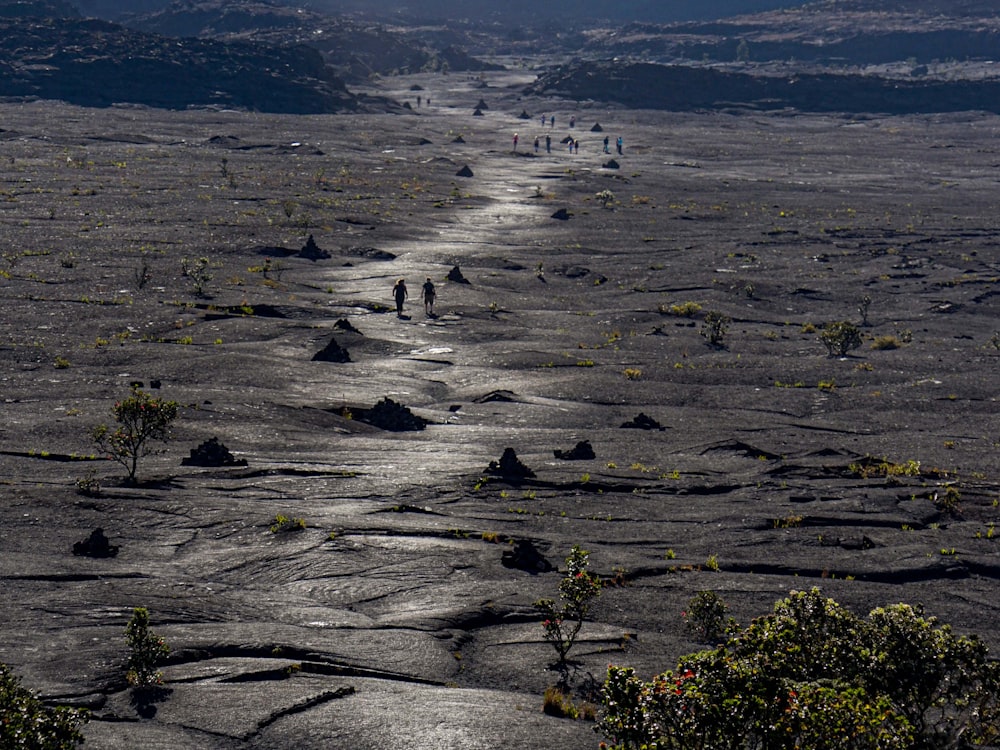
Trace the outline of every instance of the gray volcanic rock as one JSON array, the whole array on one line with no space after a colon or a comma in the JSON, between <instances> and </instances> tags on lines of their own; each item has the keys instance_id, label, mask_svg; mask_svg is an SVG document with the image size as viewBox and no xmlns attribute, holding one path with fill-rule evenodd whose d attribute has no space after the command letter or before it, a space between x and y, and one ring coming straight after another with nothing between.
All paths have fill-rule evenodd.
<instances>
[{"instance_id":1,"label":"gray volcanic rock","mask_svg":"<svg viewBox=\"0 0 1000 750\"><path fill-rule=\"evenodd\" d=\"M872 112L898 114L979 110L1000 113L1000 80L954 80L896 78L874 75L798 72L792 76L759 75L678 64L583 62L568 65L542 75L525 92L535 96L557 96L619 103L632 108L684 111L740 107L771 110L790 108L806 112Z\"/></svg>"},{"instance_id":2,"label":"gray volcanic rock","mask_svg":"<svg viewBox=\"0 0 1000 750\"><path fill-rule=\"evenodd\" d=\"M359 110L362 104L328 68L317 51L307 47L277 47L245 42L225 43L192 39L172 39L134 31L118 25L94 20L52 19L1 19L0 32L0 96L57 99L85 106L103 107L125 102L170 109L213 106L269 112L316 114Z\"/></svg>"}]
</instances>

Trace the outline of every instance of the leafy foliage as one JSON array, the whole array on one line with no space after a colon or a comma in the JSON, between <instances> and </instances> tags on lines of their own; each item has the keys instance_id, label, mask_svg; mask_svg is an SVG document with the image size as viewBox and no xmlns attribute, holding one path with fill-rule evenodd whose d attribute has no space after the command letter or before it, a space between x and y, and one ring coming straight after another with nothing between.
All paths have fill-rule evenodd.
<instances>
[{"instance_id":1,"label":"leafy foliage","mask_svg":"<svg viewBox=\"0 0 1000 750\"><path fill-rule=\"evenodd\" d=\"M138 607L133 610L133 615L125 629L126 642L129 649L129 655L126 666L127 672L126 677L129 684L135 688L144 689L153 688L162 684L163 674L156 668L170 654L170 649L164 639L149 630L149 613L145 607Z\"/></svg>"},{"instance_id":2,"label":"leafy foliage","mask_svg":"<svg viewBox=\"0 0 1000 750\"><path fill-rule=\"evenodd\" d=\"M848 352L861 346L862 341L860 329L849 321L840 321L826 324L820 334L820 339L828 349L829 356L846 356Z\"/></svg>"},{"instance_id":3,"label":"leafy foliage","mask_svg":"<svg viewBox=\"0 0 1000 750\"><path fill-rule=\"evenodd\" d=\"M543 623L545 640L549 642L556 651L560 666L565 666L568 653L572 648L593 600L600 595L602 586L599 576L591 573L587 570L589 563L589 553L575 544L566 560L567 571L559 586L559 605L553 599L540 599L534 604L545 616Z\"/></svg>"},{"instance_id":4,"label":"leafy foliage","mask_svg":"<svg viewBox=\"0 0 1000 750\"><path fill-rule=\"evenodd\" d=\"M728 607L720 596L715 591L700 591L690 599L687 608L682 614L684 618L686 629L697 638L705 642L716 642L722 639L728 628L735 627L735 621L731 618L727 618Z\"/></svg>"},{"instance_id":5,"label":"leafy foliage","mask_svg":"<svg viewBox=\"0 0 1000 750\"><path fill-rule=\"evenodd\" d=\"M153 453L150 441L167 441L170 436L170 425L176 419L178 412L178 403L154 397L138 388L133 388L131 395L115 404L112 413L118 425L114 430L103 424L93 428L92 438L101 450L126 469L128 481L134 484L139 460Z\"/></svg>"},{"instance_id":6,"label":"leafy foliage","mask_svg":"<svg viewBox=\"0 0 1000 750\"><path fill-rule=\"evenodd\" d=\"M14 674L6 664L0 663L0 747L21 750L67 750L76 747L83 742L83 737L78 728L89 719L85 711L63 707L49 708L31 691L20 684L20 678Z\"/></svg>"},{"instance_id":7,"label":"leafy foliage","mask_svg":"<svg viewBox=\"0 0 1000 750\"><path fill-rule=\"evenodd\" d=\"M705 315L701 335L705 337L712 346L719 347L723 346L724 338L731 320L730 317L716 311L708 311Z\"/></svg>"},{"instance_id":8,"label":"leafy foliage","mask_svg":"<svg viewBox=\"0 0 1000 750\"><path fill-rule=\"evenodd\" d=\"M877 609L862 619L814 590L794 593L776 604L773 614L758 618L718 648L681 657L676 669L644 682L629 668L610 666L603 690L603 711L599 726L616 750L794 750L799 747L844 750L955 750L996 743L1000 736L1000 663L989 658L986 647L974 636L959 636L906 603Z\"/></svg>"}]
</instances>

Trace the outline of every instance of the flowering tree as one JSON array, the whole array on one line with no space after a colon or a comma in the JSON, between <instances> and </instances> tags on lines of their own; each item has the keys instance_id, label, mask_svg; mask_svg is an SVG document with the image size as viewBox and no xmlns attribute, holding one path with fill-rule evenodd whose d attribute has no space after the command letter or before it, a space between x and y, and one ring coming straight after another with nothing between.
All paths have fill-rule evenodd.
<instances>
[{"instance_id":1,"label":"flowering tree","mask_svg":"<svg viewBox=\"0 0 1000 750\"><path fill-rule=\"evenodd\" d=\"M559 586L559 604L551 599L540 599L534 603L545 617L543 624L545 639L555 648L558 658L558 663L561 668L566 667L567 655L573 646L593 600L600 595L602 586L599 576L588 572L589 553L575 544L566 560L567 571Z\"/></svg>"},{"instance_id":2,"label":"flowering tree","mask_svg":"<svg viewBox=\"0 0 1000 750\"><path fill-rule=\"evenodd\" d=\"M85 710L64 707L48 708L35 693L21 685L20 678L12 672L6 664L0 663L0 748L15 748L19 750L70 750L83 743L84 739L79 728L90 719Z\"/></svg>"},{"instance_id":3,"label":"flowering tree","mask_svg":"<svg viewBox=\"0 0 1000 750\"><path fill-rule=\"evenodd\" d=\"M160 662L169 655L170 649L165 640L149 629L149 613L145 607L138 607L133 610L133 615L125 629L126 644L130 650L126 666L128 683L139 690L153 688L162 685L163 675L157 668Z\"/></svg>"},{"instance_id":4,"label":"flowering tree","mask_svg":"<svg viewBox=\"0 0 1000 750\"><path fill-rule=\"evenodd\" d=\"M135 483L138 463L140 459L153 453L150 441L167 441L170 436L169 427L178 414L178 403L154 397L138 388L133 388L131 395L115 404L112 411L118 426L113 430L103 423L92 430L92 437L101 450L127 470L127 482Z\"/></svg>"},{"instance_id":5,"label":"flowering tree","mask_svg":"<svg viewBox=\"0 0 1000 750\"><path fill-rule=\"evenodd\" d=\"M823 748L827 750L950 750L993 745L1000 739L1000 663L988 656L987 649L976 637L960 636L906 604L872 610L867 618L860 618L814 590L794 593L776 605L774 614L759 618L717 648L682 657L676 669L644 682L629 668L610 666L603 690L600 730L611 740L614 750L794 750L798 748Z\"/></svg>"}]
</instances>

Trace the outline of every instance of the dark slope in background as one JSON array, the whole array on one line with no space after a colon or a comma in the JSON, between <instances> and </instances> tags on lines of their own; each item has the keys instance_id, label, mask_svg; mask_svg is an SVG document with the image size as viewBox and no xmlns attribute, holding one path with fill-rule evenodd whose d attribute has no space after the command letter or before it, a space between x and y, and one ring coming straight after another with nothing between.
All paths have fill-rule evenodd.
<instances>
[{"instance_id":1,"label":"dark slope in background","mask_svg":"<svg viewBox=\"0 0 1000 750\"><path fill-rule=\"evenodd\" d=\"M562 19L567 25L593 19L608 19L620 22L635 20L663 22L712 18L779 8L794 7L802 3L791 0L626 0L617 3L606 0L550 0L546 3L535 0L512 0L502 3L484 0L313 0L301 5L325 13L363 13L372 17L395 18L410 20L450 20L489 21L511 26L543 19ZM76 0L76 4L85 15L116 19L126 15L160 10L171 4L165 0Z\"/></svg>"}]
</instances>

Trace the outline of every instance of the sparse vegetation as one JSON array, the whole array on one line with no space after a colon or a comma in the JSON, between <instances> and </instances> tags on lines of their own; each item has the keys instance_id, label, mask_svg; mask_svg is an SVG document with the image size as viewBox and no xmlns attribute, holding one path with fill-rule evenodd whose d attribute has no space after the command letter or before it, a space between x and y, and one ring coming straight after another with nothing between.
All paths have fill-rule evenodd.
<instances>
[{"instance_id":1,"label":"sparse vegetation","mask_svg":"<svg viewBox=\"0 0 1000 750\"><path fill-rule=\"evenodd\" d=\"M727 316L717 311L710 311L706 313L701 333L708 341L711 345L720 348L724 346L724 339L731 319Z\"/></svg>"},{"instance_id":2,"label":"sparse vegetation","mask_svg":"<svg viewBox=\"0 0 1000 750\"><path fill-rule=\"evenodd\" d=\"M152 688L162 685L163 676L158 667L169 654L170 649L165 640L149 629L150 618L148 610L144 607L138 607L133 610L133 614L125 629L126 643L129 653L126 665L126 677L129 685L140 690Z\"/></svg>"},{"instance_id":3,"label":"sparse vegetation","mask_svg":"<svg viewBox=\"0 0 1000 750\"><path fill-rule=\"evenodd\" d=\"M108 458L118 463L126 469L128 483L135 483L139 461L155 452L151 442L165 442L169 440L171 426L178 414L177 402L154 397L138 388L133 388L131 395L115 403L111 411L118 426L113 430L103 423L92 429L91 435L100 450L107 454Z\"/></svg>"},{"instance_id":4,"label":"sparse vegetation","mask_svg":"<svg viewBox=\"0 0 1000 750\"><path fill-rule=\"evenodd\" d=\"M549 599L536 600L535 605L542 613L545 619L542 624L544 631L544 638L556 651L559 668L565 670L567 666L567 657L574 644L592 603L600 595L602 588L600 578L588 571L589 553L575 544L566 560L566 572L559 586L559 602Z\"/></svg>"},{"instance_id":5,"label":"sparse vegetation","mask_svg":"<svg viewBox=\"0 0 1000 750\"><path fill-rule=\"evenodd\" d=\"M820 334L820 339L827 348L829 356L845 356L852 350L861 346L862 340L860 330L853 324L847 321L840 321L826 324Z\"/></svg>"},{"instance_id":6,"label":"sparse vegetation","mask_svg":"<svg viewBox=\"0 0 1000 750\"><path fill-rule=\"evenodd\" d=\"M71 750L85 742L80 729L90 718L86 711L62 706L53 708L48 706L32 691L22 686L20 677L14 674L6 664L0 662L0 747L11 750Z\"/></svg>"}]
</instances>

